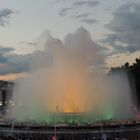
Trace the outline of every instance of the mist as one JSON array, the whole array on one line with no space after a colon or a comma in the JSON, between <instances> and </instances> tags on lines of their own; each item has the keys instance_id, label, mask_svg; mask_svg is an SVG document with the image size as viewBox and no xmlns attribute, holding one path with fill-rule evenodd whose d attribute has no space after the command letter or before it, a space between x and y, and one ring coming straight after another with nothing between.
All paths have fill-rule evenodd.
<instances>
[{"instance_id":1,"label":"mist","mask_svg":"<svg viewBox=\"0 0 140 140\"><path fill-rule=\"evenodd\" d=\"M83 28L79 28L75 33L66 35L66 36L62 42L60 39L55 38L48 34L45 42L44 49L40 53L41 55L36 54L34 61L30 66L31 69L27 77L18 81L15 85L13 96L14 105L9 107L10 113L7 113L9 117L22 120L38 120L53 121L53 113L61 113L60 117L58 117L58 121L63 121L63 114L73 113L74 114L78 113L84 114L82 118L84 121L89 120L93 121L99 119L127 119L133 117L131 106L133 101L132 100L132 91L128 79L127 74L124 72L118 73L114 75L108 75L104 72L103 68L104 64L104 58L102 55L100 46L95 43L92 39L88 31Z\"/></svg>"}]
</instances>

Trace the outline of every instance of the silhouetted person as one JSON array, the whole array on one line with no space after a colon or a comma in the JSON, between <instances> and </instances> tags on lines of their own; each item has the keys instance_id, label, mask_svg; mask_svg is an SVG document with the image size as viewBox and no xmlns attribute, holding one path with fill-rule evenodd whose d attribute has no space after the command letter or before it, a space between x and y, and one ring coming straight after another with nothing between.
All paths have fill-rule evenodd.
<instances>
[{"instance_id":1,"label":"silhouetted person","mask_svg":"<svg viewBox=\"0 0 140 140\"><path fill-rule=\"evenodd\" d=\"M62 135L60 139L59 137L59 140L65 140L63 136Z\"/></svg>"},{"instance_id":2,"label":"silhouetted person","mask_svg":"<svg viewBox=\"0 0 140 140\"><path fill-rule=\"evenodd\" d=\"M14 137L10 136L9 137L8 135L7 140L16 140Z\"/></svg>"}]
</instances>

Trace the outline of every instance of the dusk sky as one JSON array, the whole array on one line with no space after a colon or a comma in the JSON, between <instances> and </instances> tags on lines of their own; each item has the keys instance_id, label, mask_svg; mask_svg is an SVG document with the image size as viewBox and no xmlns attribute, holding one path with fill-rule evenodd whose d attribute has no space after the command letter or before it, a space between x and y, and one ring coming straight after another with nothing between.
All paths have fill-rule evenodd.
<instances>
[{"instance_id":1,"label":"dusk sky","mask_svg":"<svg viewBox=\"0 0 140 140\"><path fill-rule=\"evenodd\" d=\"M0 79L14 79L19 76L24 75L28 73L27 62L31 61L30 56L36 52L43 49L42 46L46 33L49 32L54 38L58 38L63 41L64 37L69 33L73 33L79 28L84 28L91 34L92 40L102 48L105 61L105 66L108 68L112 66L120 66L126 62L130 62L130 64L135 61L135 58L140 56L140 0L74 0L22 0L24 1L16 0L0 0L0 75Z\"/></svg>"}]
</instances>

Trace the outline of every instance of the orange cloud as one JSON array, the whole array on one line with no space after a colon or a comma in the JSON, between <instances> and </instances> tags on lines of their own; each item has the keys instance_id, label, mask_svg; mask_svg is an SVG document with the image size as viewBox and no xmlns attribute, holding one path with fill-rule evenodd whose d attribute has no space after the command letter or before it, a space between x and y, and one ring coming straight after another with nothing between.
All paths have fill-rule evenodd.
<instances>
[{"instance_id":1,"label":"orange cloud","mask_svg":"<svg viewBox=\"0 0 140 140\"><path fill-rule=\"evenodd\" d=\"M0 75L0 80L11 81L15 81L15 80L23 78L29 74L25 73L17 73L15 74L10 74L4 75Z\"/></svg>"}]
</instances>

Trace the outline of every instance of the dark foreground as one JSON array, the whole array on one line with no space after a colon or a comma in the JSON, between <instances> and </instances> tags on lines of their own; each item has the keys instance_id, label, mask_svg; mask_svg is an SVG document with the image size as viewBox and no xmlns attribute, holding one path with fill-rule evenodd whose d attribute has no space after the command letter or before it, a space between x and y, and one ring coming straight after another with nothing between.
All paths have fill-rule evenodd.
<instances>
[{"instance_id":1,"label":"dark foreground","mask_svg":"<svg viewBox=\"0 0 140 140\"><path fill-rule=\"evenodd\" d=\"M127 125L123 125L103 126L59 126L30 126L22 126L15 126L13 130L12 131L12 126L8 125L0 125L0 140L14 139L15 140L55 140L55 138L51 138L56 135L57 139L58 140L121 140L119 139L128 140L140 140L140 124L128 124Z\"/></svg>"}]
</instances>

